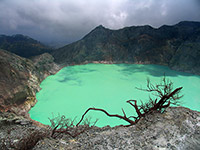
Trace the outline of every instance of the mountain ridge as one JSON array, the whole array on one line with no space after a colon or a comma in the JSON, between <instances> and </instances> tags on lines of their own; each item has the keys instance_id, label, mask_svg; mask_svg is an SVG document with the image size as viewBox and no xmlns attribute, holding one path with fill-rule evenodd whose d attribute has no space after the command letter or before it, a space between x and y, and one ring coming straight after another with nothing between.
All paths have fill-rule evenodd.
<instances>
[{"instance_id":1,"label":"mountain ridge","mask_svg":"<svg viewBox=\"0 0 200 150\"><path fill-rule=\"evenodd\" d=\"M65 134L63 134L55 139L50 137L51 129L30 119L27 112L33 107L36 102L35 93L40 90L39 85L42 80L49 75L56 73L61 68L54 63L54 59L50 54L46 53L34 57L30 60L16 55L10 52L0 49L0 128L0 147L3 149L29 149L30 147L35 150L57 149L58 147L62 149L155 149L199 149L200 142L200 112L189 110L191 109L180 107L168 107L164 113L150 113L142 119L135 125L127 128L121 127L112 127L107 126L102 128L94 127L74 139ZM149 26L127 28L114 31L107 29L102 26L97 27L81 40L68 45L60 49L58 53L52 52L58 63L64 65L77 64L91 61L96 61L102 63L105 61L112 63L157 63L163 65L167 65L176 70L189 71L197 74L200 66L199 58L200 54L200 32L199 25L194 25L197 27L188 27L187 21L176 26L164 26L159 29L155 29Z\"/></svg>"},{"instance_id":2,"label":"mountain ridge","mask_svg":"<svg viewBox=\"0 0 200 150\"><path fill-rule=\"evenodd\" d=\"M169 66L171 68L176 70L188 72L198 74L200 74L199 65L197 66L194 64L199 64L199 60L196 58L200 57L199 52L200 50L198 41L194 41L196 36L197 40L200 36L200 22L183 21L175 25L167 26L169 25L164 25L158 28L154 28L148 25L142 26L136 26L126 27L122 29L116 30L111 30L106 28L102 26L98 26L86 35L80 40L53 51L50 53L54 56L56 63L65 65L76 64L80 64L85 62L100 61L108 61L118 63L122 63L126 62L133 63L156 64ZM192 48L198 54L192 64L183 64L181 57L176 54L177 51L182 51L179 49L183 49L188 56ZM184 43L189 43L193 46L189 50ZM189 58L184 61L193 61ZM180 62L174 62L175 58ZM189 68L195 68L191 72ZM181 56L182 53L179 52Z\"/></svg>"},{"instance_id":3,"label":"mountain ridge","mask_svg":"<svg viewBox=\"0 0 200 150\"><path fill-rule=\"evenodd\" d=\"M16 34L11 36L5 35L0 35L0 48L11 52L22 57L29 58L33 56L39 55L45 53L45 52L49 52L53 49L49 47L34 39L28 36L27 36L20 34Z\"/></svg>"}]
</instances>

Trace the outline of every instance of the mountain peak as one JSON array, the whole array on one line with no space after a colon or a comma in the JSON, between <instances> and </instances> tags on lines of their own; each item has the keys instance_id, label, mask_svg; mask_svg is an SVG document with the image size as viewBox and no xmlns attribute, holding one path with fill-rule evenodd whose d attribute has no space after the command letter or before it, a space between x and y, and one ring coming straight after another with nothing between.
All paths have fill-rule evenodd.
<instances>
[{"instance_id":1,"label":"mountain peak","mask_svg":"<svg viewBox=\"0 0 200 150\"><path fill-rule=\"evenodd\" d=\"M106 28L102 25L100 25L98 26L93 30L105 30Z\"/></svg>"},{"instance_id":2,"label":"mountain peak","mask_svg":"<svg viewBox=\"0 0 200 150\"><path fill-rule=\"evenodd\" d=\"M83 39L89 38L93 37L92 38L96 37L94 38L102 38L107 32L108 31L110 30L106 28L102 25L100 25L95 28L84 37Z\"/></svg>"},{"instance_id":3,"label":"mountain peak","mask_svg":"<svg viewBox=\"0 0 200 150\"><path fill-rule=\"evenodd\" d=\"M106 28L102 25L100 25L95 28Z\"/></svg>"}]
</instances>

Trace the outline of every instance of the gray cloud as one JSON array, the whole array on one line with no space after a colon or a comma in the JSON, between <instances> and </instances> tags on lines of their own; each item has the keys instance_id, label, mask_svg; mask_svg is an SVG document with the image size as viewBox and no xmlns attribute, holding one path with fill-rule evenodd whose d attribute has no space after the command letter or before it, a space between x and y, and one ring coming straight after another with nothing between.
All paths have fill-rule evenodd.
<instances>
[{"instance_id":1,"label":"gray cloud","mask_svg":"<svg viewBox=\"0 0 200 150\"><path fill-rule=\"evenodd\" d=\"M68 43L80 39L97 25L101 24L108 28L115 29L121 28L125 26L140 25L148 24L154 27L158 27L164 24L175 24L182 20L200 21L200 4L199 0L128 0L0 0L0 34L14 34L21 33L30 36L43 42L63 42Z\"/></svg>"}]
</instances>

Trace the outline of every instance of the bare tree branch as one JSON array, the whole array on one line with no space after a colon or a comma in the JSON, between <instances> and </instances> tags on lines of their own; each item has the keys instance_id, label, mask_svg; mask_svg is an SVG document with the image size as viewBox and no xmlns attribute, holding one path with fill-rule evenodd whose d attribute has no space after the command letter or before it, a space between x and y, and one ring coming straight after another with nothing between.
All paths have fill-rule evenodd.
<instances>
[{"instance_id":1,"label":"bare tree branch","mask_svg":"<svg viewBox=\"0 0 200 150\"><path fill-rule=\"evenodd\" d=\"M134 125L142 118L146 116L146 115L155 111L162 112L168 107L172 104L178 105L180 103L179 99L184 95L179 95L180 92L183 87L175 88L177 89L173 90L173 82L170 82L172 81L166 79L165 76L164 76L160 83L161 84L157 84L153 85L150 81L150 79L147 79L147 87L146 89L140 88L136 88L143 91L149 92L156 96L158 96L154 99L149 96L149 100L146 104L141 101L141 103L138 107L136 100L131 100L125 101L129 104L134 108L137 114L137 116L129 116L128 118L123 108L122 109L123 116L121 115L108 113L106 110L98 108L89 108L85 111L80 120L76 125L74 125L75 119L74 120L66 119L64 115L59 118L49 119L51 123L52 127L52 132L51 136L53 137L55 133L59 133L57 134L63 133L67 134L74 138L92 127L93 126L90 126L91 123L89 119L84 119L87 113L92 110L96 111L100 111L110 117L115 117L123 120L129 123L128 125L122 125L126 127L133 125ZM93 125L94 126L97 121L98 120L96 120ZM83 121L83 125L80 126L80 125Z\"/></svg>"},{"instance_id":2,"label":"bare tree branch","mask_svg":"<svg viewBox=\"0 0 200 150\"><path fill-rule=\"evenodd\" d=\"M97 108L88 108L82 116L80 121L78 122L76 126L78 126L82 121L87 113L91 110L101 111L102 112L106 114L107 116L112 117L116 117L124 120L130 123L130 125L136 124L135 123L135 121L133 121L130 119L125 116L127 115L123 116L117 114L113 115L108 113L106 110Z\"/></svg>"},{"instance_id":3,"label":"bare tree branch","mask_svg":"<svg viewBox=\"0 0 200 150\"><path fill-rule=\"evenodd\" d=\"M165 109L171 105L169 104L178 104L179 102L178 100L183 96L179 96L180 90L181 92L182 87L176 88L177 89L173 90L173 82L170 82L172 81L166 79L165 76L164 76L160 84L156 84L154 85L151 83L149 77L147 80L147 89L140 88L136 88L143 91L146 91L152 93L158 97L153 100L150 96L149 99L150 100L146 103L143 103L141 100L141 104L138 106L136 100L131 100L125 101L129 104L134 107L135 110L137 114L137 116L133 116L127 117L124 110L122 108L123 116L116 114L109 114L106 110L97 108L88 108L82 116L80 120L77 124L76 126L78 126L82 121L87 113L91 110L100 111L106 114L107 116L112 117L116 117L124 120L130 124L126 126L128 126L136 124L141 118L148 114L153 112L154 111L161 111ZM133 119L133 120L131 119L132 117ZM158 99L159 97L159 101Z\"/></svg>"}]
</instances>

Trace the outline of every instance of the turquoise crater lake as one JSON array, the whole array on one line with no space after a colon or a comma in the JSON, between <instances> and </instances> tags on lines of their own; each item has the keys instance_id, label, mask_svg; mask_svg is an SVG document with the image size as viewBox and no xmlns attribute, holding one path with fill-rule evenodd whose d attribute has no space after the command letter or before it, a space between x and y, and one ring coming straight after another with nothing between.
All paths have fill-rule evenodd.
<instances>
[{"instance_id":1,"label":"turquoise crater lake","mask_svg":"<svg viewBox=\"0 0 200 150\"><path fill-rule=\"evenodd\" d=\"M134 109L125 101L130 99L141 100L144 102L148 100L149 94L143 91L138 90L134 87L146 87L146 79L149 77L152 83L159 83L165 73L166 77L174 82L174 88L183 86L182 93L184 96L182 99L182 105L191 109L200 111L200 76L170 70L168 67L156 65L119 64L88 64L86 65L81 65L65 67L56 74L48 77L41 83L41 91L37 93L36 97L38 101L36 105L29 112L32 119L36 120L44 124L50 124L48 117L52 118L53 114L55 116L64 114L67 117L72 118L77 117L78 122L83 113L90 107L102 108L113 114L122 114L121 108L123 108L128 116L135 113ZM127 123L117 118L110 118L101 112L95 111L90 111L86 117L90 117L94 120L99 119L96 125L100 127L108 125L113 126Z\"/></svg>"}]
</instances>

